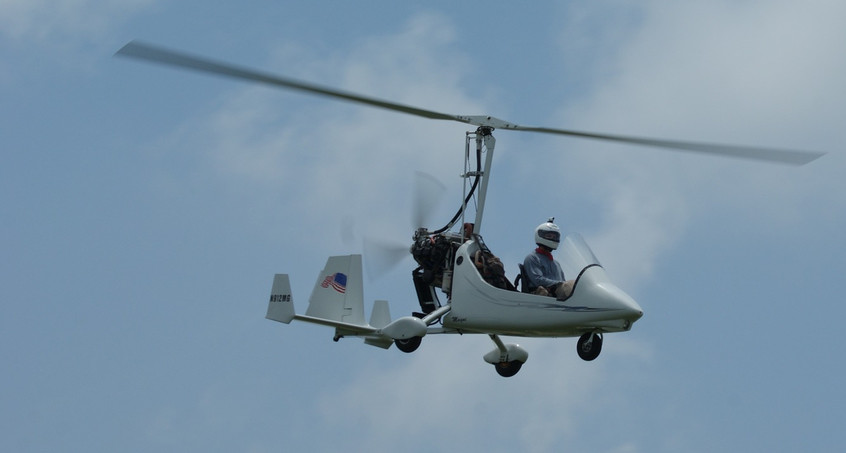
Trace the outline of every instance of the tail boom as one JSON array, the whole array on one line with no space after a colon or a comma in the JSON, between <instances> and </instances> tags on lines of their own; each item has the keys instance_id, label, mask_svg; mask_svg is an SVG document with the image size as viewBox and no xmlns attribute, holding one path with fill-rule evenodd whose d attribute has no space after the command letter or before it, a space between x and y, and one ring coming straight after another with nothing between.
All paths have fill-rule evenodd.
<instances>
[{"instance_id":1,"label":"tail boom","mask_svg":"<svg viewBox=\"0 0 846 453\"><path fill-rule=\"evenodd\" d=\"M309 306L304 315L295 314L288 274L277 274L274 279L266 318L287 324L294 320L335 328L335 341L345 336L363 337L366 344L387 348L396 340L407 340L411 338L425 336L429 331L429 326L451 309L449 305L444 306L421 318L408 316L392 321L387 300L376 300L368 324L364 317L361 255L331 256L327 261L325 268L319 273L309 300Z\"/></svg>"}]
</instances>

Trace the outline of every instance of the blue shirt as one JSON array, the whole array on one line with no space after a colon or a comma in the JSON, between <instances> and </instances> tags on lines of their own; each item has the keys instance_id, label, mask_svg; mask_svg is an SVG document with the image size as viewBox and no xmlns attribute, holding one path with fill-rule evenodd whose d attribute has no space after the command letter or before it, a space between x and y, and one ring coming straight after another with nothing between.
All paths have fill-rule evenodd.
<instances>
[{"instance_id":1,"label":"blue shirt","mask_svg":"<svg viewBox=\"0 0 846 453\"><path fill-rule=\"evenodd\" d=\"M525 283L530 293L540 286L549 287L565 280L563 271L559 263L552 258L551 254L546 254L535 250L526 257L523 264Z\"/></svg>"}]
</instances>

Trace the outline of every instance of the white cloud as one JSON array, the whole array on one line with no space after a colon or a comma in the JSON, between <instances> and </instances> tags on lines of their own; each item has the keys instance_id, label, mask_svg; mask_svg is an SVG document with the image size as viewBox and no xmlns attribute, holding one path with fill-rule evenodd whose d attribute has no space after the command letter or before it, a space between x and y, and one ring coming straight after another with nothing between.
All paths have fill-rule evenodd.
<instances>
[{"instance_id":1,"label":"white cloud","mask_svg":"<svg viewBox=\"0 0 846 453\"><path fill-rule=\"evenodd\" d=\"M583 129L692 140L792 148L836 150L844 136L835 119L845 103L842 94L829 91L846 75L846 62L836 46L846 38L846 31L836 22L846 9L835 1L799 5L791 2L702 2L671 4L655 2L636 7L637 27L630 27L631 35L615 40L616 46L605 54L587 56L583 51L566 48L570 56L578 56L594 67L607 68L591 95L584 96L578 104L567 104L563 122ZM575 146L591 153L574 165L588 167L587 175L578 180L590 189L605 217L600 235L594 237L599 258L627 282L647 277L654 261L674 247L692 222L711 222L728 216L733 223L760 223L765 230L795 228L826 204L843 207L844 201L836 194L845 187L836 170L841 160L837 155L826 156L802 169L791 168L635 148L607 147L581 142ZM597 42L604 42L605 28Z\"/></svg>"},{"instance_id":2,"label":"white cloud","mask_svg":"<svg viewBox=\"0 0 846 453\"><path fill-rule=\"evenodd\" d=\"M212 165L222 180L256 194L255 204L297 222L270 222L269 229L291 233L277 244L289 256L322 262L324 255L338 253L339 240L334 228L352 218L360 229L376 235L406 237L410 175L420 169L449 181L462 161L461 127L395 114L284 95L270 95L264 88L245 88L226 99L221 109L182 131L183 139L212 156ZM575 357L571 340L525 340L531 356L520 375L502 380L480 357L494 346L484 337L428 337L419 351L401 359L385 358L386 366L361 370L348 384L320 395L318 404L326 423L342 432L351 422L364 431L365 448L380 450L403 447L425 449L426 441L407 441L436 435L443 444L474 450L497 450L504 438L526 450L545 451L587 441L577 433L605 411L623 422L638 422L639 411L618 409L634 399L624 386L626 380L658 379L652 361L652 346L609 335L601 362L586 364ZM807 101L809 95L833 111L843 100L831 101L817 88L799 84L804 74L789 61L802 60L808 67L824 63L803 52L810 45L776 39L780 28L793 12L785 2L774 10L701 3L691 9L655 3L643 6L639 24L614 41L613 61L597 62L616 71L574 104L565 101L561 123L589 130L654 135L685 139L772 144L813 142L818 125L800 121L818 105ZM829 201L836 199L834 188L842 186L834 169L815 167L797 170L657 151L607 147L579 142L571 153L538 162L556 162L567 175L567 190L584 208L599 211L597 233L588 237L609 272L628 290L651 278L653 268L667 253L678 249L690 225L724 213L725 205L742 214L744 222L788 224L816 207L802 202L820 196ZM309 68L296 76L322 81L321 74L342 74L342 88L448 112L485 111L466 94L461 84L468 71L451 47L452 25L437 16L420 16L397 33L357 43L352 51L313 60L286 60L289 66ZM615 444L611 451L640 451L638 433ZM653 443L689 446L690 439L671 431ZM663 401L650 411L672 413L674 402ZM842 75L842 67L828 62L832 78ZM532 175L526 173L515 179L530 186ZM282 128L268 127L277 118L285 118ZM311 263L297 262L312 277ZM787 211L795 213L780 218L771 214ZM619 353L613 354L610 342L620 345ZM821 26L835 35L832 23ZM768 39L783 44L773 50Z\"/></svg>"},{"instance_id":3,"label":"white cloud","mask_svg":"<svg viewBox=\"0 0 846 453\"><path fill-rule=\"evenodd\" d=\"M212 157L211 164L221 179L264 200L256 203L297 219L280 245L287 255L322 262L324 255L338 253L339 244L334 229L350 217L370 235L405 238L410 234L407 223L411 175L419 169L442 179L454 193L460 191L460 173L464 151L462 131L465 127L364 108L353 108L334 102L272 94L264 88L249 87L233 93L216 112L179 130L176 147L188 145ZM480 443L495 451L504 443L531 451L547 451L577 437L584 422L580 413L592 413L610 405L614 397L596 405L596 393L603 379L603 364L586 365L575 355L574 340L522 340L532 357L517 377L503 380L481 357L495 346L485 336L429 337L419 351L407 357L394 350L385 351L388 366L362 370L349 384L321 395L319 404L327 423L344 431L353 413L366 448L381 450L407 444L409 438L425 438L436 432L440 442L477 450ZM423 15L412 20L395 35L369 39L342 55L329 56L319 65L309 61L288 61L286 66L313 68L314 74L297 75L318 81L330 69L345 74L342 88L361 93L379 93L379 97L451 113L476 113L485 110L465 94L461 84L469 69L461 64L462 56L451 50L452 24L438 16ZM396 318L411 303L406 272L399 281L379 284L406 288L390 296ZM627 205L614 208L616 221L629 215ZM279 118L285 118L280 129L271 124ZM426 449L427 442L415 443L418 450ZM280 231L279 223L271 222L273 231Z\"/></svg>"},{"instance_id":4,"label":"white cloud","mask_svg":"<svg viewBox=\"0 0 846 453\"><path fill-rule=\"evenodd\" d=\"M484 336L460 336L427 337L419 350L407 356L393 350L386 352L402 356L383 369L365 371L346 386L323 396L321 405L326 422L341 429L349 422L351 414L355 414L355 428L362 439L367 439L366 448L381 450L403 445L410 451L429 451L432 445L449 445L460 449L500 451L519 446L525 451L546 451L568 443L578 436L581 423L579 414L601 409L605 404L593 401L594 393L602 383L603 366L586 366L575 356L574 340L542 340L520 339L515 341L530 350L530 358L517 376L505 379L497 375L492 367L480 358L495 346ZM424 439L437 432L430 446L426 441L407 444L408 439Z\"/></svg>"},{"instance_id":5,"label":"white cloud","mask_svg":"<svg viewBox=\"0 0 846 453\"><path fill-rule=\"evenodd\" d=\"M224 179L285 212L320 237L326 253L338 252L338 225L353 224L360 229L355 238L368 235L406 240L410 237L411 178L416 170L427 172L448 184L453 192L458 193L461 181L456 176L462 167L464 126L363 107L352 106L336 101L254 87L241 88L223 100L221 107L207 117L181 127L174 138L174 146L196 149L212 158L215 171ZM299 68L298 77L321 83L330 74L342 74L339 88L409 104L448 112L480 109L461 91L462 71L461 56L449 49L453 33L450 25L439 16L423 15L413 19L395 36L372 38L359 44L351 51L323 57L317 64L310 55L283 50L281 66ZM456 69L445 74L440 69L445 66Z\"/></svg>"},{"instance_id":6,"label":"white cloud","mask_svg":"<svg viewBox=\"0 0 846 453\"><path fill-rule=\"evenodd\" d=\"M150 4L156 0L1 0L0 5L0 32L10 39L42 41L50 39L62 39L79 36L97 36L109 29L123 16Z\"/></svg>"}]
</instances>

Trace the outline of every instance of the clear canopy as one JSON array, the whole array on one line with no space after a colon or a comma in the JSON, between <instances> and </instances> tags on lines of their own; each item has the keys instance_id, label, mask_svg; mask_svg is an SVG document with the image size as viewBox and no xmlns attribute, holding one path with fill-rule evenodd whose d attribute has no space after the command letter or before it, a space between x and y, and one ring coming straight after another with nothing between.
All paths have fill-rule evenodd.
<instances>
[{"instance_id":1,"label":"clear canopy","mask_svg":"<svg viewBox=\"0 0 846 453\"><path fill-rule=\"evenodd\" d=\"M576 233L570 233L560 242L557 254L557 258L562 267L566 279L575 279L580 273L585 268L592 265L599 265L600 263L580 234Z\"/></svg>"}]
</instances>

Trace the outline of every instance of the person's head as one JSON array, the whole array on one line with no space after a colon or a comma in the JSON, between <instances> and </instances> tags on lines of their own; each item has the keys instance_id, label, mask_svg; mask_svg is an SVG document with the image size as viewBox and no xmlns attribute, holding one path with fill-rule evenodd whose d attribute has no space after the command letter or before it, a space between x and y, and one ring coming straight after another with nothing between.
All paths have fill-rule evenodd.
<instances>
[{"instance_id":1,"label":"person's head","mask_svg":"<svg viewBox=\"0 0 846 453\"><path fill-rule=\"evenodd\" d=\"M537 245L544 247L550 250L554 250L557 249L560 241L560 229L554 222L553 224L554 218L550 218L547 222L540 224L535 230L535 241Z\"/></svg>"}]
</instances>

